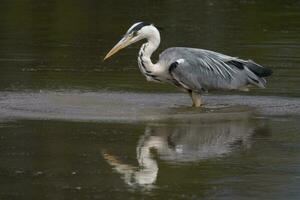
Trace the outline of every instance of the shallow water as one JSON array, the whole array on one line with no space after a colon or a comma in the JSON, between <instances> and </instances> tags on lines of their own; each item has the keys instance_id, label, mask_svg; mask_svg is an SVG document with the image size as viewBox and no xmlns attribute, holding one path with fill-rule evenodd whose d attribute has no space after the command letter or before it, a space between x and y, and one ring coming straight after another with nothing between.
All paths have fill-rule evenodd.
<instances>
[{"instance_id":1,"label":"shallow water","mask_svg":"<svg viewBox=\"0 0 300 200\"><path fill-rule=\"evenodd\" d=\"M122 92L114 92L100 91L96 92L62 91L52 92L54 91L41 91L39 92L6 92L0 93L0 120L33 119L55 120L76 121L115 122L124 122L131 123L135 122L156 121L175 119L180 121L184 119L197 119L213 117L223 118L223 115L228 115L232 113L240 113L244 112L255 113L260 116L275 116L296 115L300 115L300 102L298 98L267 96L257 96L223 95L204 96L205 105L201 108L196 109L191 107L191 100L188 95L179 93L144 93Z\"/></svg>"},{"instance_id":2,"label":"shallow water","mask_svg":"<svg viewBox=\"0 0 300 200\"><path fill-rule=\"evenodd\" d=\"M300 171L300 92L299 88L300 60L300 5L298 1L129 1L112 0L108 1L48 1L33 2L28 0L20 1L0 1L0 160L0 199L299 199ZM270 67L275 73L268 80L268 87L264 90L253 88L249 93L233 92L211 92L204 96L205 106L199 109L191 108L191 101L188 96L167 85L148 83L138 70L136 59L139 44L127 48L107 62L102 62L103 57L132 23L140 20L153 22L161 27L162 42L159 52L170 46L188 46L208 49L247 59L251 58L264 66Z\"/></svg>"},{"instance_id":3,"label":"shallow water","mask_svg":"<svg viewBox=\"0 0 300 200\"><path fill-rule=\"evenodd\" d=\"M40 120L17 120L1 123L1 194L2 198L31 199L62 199L66 198L85 199L121 199L128 198L163 199L167 197L171 199L192 199L196 198L231 199L250 199L254 198L269 199L297 199L299 192L298 187L300 183L299 174L299 141L299 117L258 117L248 111L203 115L198 118L153 121L140 123L118 123Z\"/></svg>"}]
</instances>

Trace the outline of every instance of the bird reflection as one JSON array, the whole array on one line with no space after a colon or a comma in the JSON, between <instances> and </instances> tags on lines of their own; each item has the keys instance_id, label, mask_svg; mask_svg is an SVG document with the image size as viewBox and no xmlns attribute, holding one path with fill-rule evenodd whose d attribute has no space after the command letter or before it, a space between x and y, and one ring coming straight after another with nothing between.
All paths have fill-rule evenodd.
<instances>
[{"instance_id":1,"label":"bird reflection","mask_svg":"<svg viewBox=\"0 0 300 200\"><path fill-rule=\"evenodd\" d=\"M172 125L156 124L150 124L146 126L144 134L139 139L136 150L138 166L135 166L123 163L115 156L107 152L103 152L103 156L108 163L120 174L121 174L126 184L133 186L151 186L156 181L159 168L157 162L157 158L164 161L172 163L181 163L198 162L202 160L207 159L225 156L240 148L249 148L251 144L250 138L253 133L255 128L253 123L248 119L242 119L238 120L225 120L210 122L190 122Z\"/></svg>"}]
</instances>

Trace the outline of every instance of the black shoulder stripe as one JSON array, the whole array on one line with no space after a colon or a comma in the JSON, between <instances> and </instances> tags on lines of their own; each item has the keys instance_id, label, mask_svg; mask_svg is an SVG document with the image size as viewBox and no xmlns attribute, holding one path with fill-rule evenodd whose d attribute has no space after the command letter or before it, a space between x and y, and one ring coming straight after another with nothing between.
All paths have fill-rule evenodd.
<instances>
[{"instance_id":1,"label":"black shoulder stripe","mask_svg":"<svg viewBox=\"0 0 300 200\"><path fill-rule=\"evenodd\" d=\"M176 62L173 62L169 67L169 73L170 73L177 68L178 64L177 60Z\"/></svg>"}]
</instances>

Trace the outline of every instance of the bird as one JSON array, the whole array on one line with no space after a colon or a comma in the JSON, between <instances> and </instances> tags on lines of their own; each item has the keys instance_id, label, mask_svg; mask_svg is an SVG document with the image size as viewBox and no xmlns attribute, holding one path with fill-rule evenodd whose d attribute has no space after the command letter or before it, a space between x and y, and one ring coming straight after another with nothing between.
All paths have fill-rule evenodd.
<instances>
[{"instance_id":1,"label":"bird","mask_svg":"<svg viewBox=\"0 0 300 200\"><path fill-rule=\"evenodd\" d=\"M122 49L145 38L146 42L142 44L138 54L138 66L140 70L145 77L149 81L159 82L172 84L181 90L189 94L193 102L192 106L200 108L203 104L202 95L210 90L248 90L250 85L253 85L262 88L266 88L266 77L271 75L273 71L258 64L251 60L245 60L209 50L195 48L181 47L172 47L165 50L159 55L159 59L156 63L152 63L151 56L158 48L161 40L159 30L154 24L145 22L137 22L130 27L122 38L104 57L103 61L110 57Z\"/></svg>"}]
</instances>

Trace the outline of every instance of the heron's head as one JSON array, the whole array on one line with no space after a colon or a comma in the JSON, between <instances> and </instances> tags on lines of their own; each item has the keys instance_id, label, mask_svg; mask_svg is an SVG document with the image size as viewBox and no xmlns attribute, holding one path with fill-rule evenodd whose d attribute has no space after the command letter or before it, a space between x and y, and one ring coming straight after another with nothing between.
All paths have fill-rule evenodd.
<instances>
[{"instance_id":1,"label":"heron's head","mask_svg":"<svg viewBox=\"0 0 300 200\"><path fill-rule=\"evenodd\" d=\"M110 57L114 54L118 52L120 50L128 46L133 43L137 42L141 40L150 37L152 33L153 35L153 30L157 30L152 24L143 22L140 22L133 24L128 30L123 37L107 54L104 59L105 60Z\"/></svg>"}]
</instances>

